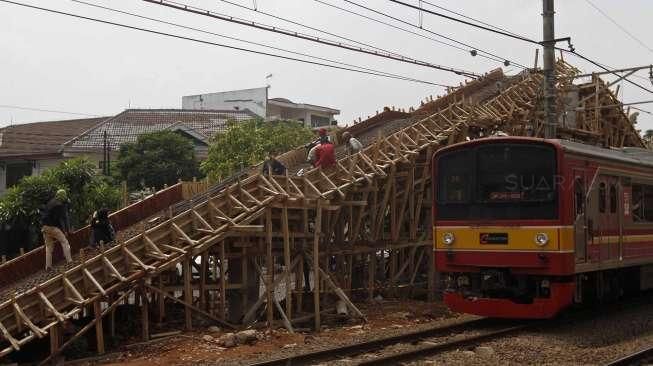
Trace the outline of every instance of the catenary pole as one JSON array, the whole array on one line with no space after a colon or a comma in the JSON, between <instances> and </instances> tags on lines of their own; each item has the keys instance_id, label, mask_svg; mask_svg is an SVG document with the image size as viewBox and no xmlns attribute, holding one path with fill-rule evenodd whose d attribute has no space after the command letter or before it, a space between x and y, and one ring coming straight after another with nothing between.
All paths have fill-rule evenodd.
<instances>
[{"instance_id":1,"label":"catenary pole","mask_svg":"<svg viewBox=\"0 0 653 366\"><path fill-rule=\"evenodd\" d=\"M542 15L543 19L543 62L544 84L544 101L545 123L544 134L545 138L555 138L556 134L557 120L555 106L555 52L554 17L554 0L543 0L543 11Z\"/></svg>"}]
</instances>

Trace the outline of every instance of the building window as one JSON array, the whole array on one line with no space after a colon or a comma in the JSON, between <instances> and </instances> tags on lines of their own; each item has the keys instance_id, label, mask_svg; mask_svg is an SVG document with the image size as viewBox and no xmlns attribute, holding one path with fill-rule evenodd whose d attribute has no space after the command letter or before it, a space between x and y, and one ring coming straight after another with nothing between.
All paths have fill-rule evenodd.
<instances>
[{"instance_id":1,"label":"building window","mask_svg":"<svg viewBox=\"0 0 653 366\"><path fill-rule=\"evenodd\" d=\"M311 127L321 127L330 125L330 117L321 116L315 115L311 115Z\"/></svg>"}]
</instances>

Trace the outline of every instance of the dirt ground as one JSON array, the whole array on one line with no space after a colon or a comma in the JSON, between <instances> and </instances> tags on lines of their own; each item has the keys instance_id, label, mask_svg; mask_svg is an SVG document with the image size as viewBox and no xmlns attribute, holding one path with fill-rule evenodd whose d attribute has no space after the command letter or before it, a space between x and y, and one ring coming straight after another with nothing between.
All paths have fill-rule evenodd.
<instances>
[{"instance_id":1,"label":"dirt ground","mask_svg":"<svg viewBox=\"0 0 653 366\"><path fill-rule=\"evenodd\" d=\"M307 330L290 333L284 329L271 330L261 329L257 335L259 340L250 345L241 345L230 348L222 347L217 340L224 332L212 332L207 329L200 329L139 346L132 346L100 358L76 363L77 365L98 364L117 366L172 365L206 364L215 365L244 365L254 362L301 353L377 338L384 337L469 319L472 317L451 313L441 302L431 303L416 301L409 301L384 300L359 306L367 318L367 322L328 324L318 333Z\"/></svg>"}]
</instances>

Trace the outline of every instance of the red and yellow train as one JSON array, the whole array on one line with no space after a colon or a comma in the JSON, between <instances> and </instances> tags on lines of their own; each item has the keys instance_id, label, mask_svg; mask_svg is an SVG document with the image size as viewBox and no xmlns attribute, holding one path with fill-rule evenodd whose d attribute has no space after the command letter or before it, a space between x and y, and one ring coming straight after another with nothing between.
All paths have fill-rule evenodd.
<instances>
[{"instance_id":1,"label":"red and yellow train","mask_svg":"<svg viewBox=\"0 0 653 366\"><path fill-rule=\"evenodd\" d=\"M433 158L433 198L434 238L436 267L445 283L444 301L454 311L501 318L551 318L573 303L614 299L628 292L653 287L653 152L638 148L607 149L563 140L549 140L515 137L498 137L475 140L442 148Z\"/></svg>"}]
</instances>

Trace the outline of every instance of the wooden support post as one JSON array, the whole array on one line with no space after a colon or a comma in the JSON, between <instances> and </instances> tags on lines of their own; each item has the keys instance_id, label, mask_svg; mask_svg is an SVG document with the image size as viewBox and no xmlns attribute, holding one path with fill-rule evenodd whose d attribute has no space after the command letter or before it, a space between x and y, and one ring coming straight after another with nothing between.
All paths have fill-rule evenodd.
<instances>
[{"instance_id":1,"label":"wooden support post","mask_svg":"<svg viewBox=\"0 0 653 366\"><path fill-rule=\"evenodd\" d=\"M376 274L376 267L377 259L375 249L369 254L368 275L368 297L369 301L372 301L374 297L375 284Z\"/></svg>"},{"instance_id":2,"label":"wooden support post","mask_svg":"<svg viewBox=\"0 0 653 366\"><path fill-rule=\"evenodd\" d=\"M320 306L320 288L319 251L319 247L321 231L322 213L322 200L317 200L316 216L315 221L315 227L313 249L313 293L314 299L315 329L316 333L321 331Z\"/></svg>"},{"instance_id":3,"label":"wooden support post","mask_svg":"<svg viewBox=\"0 0 653 366\"><path fill-rule=\"evenodd\" d=\"M149 301L147 296L147 292L143 283L139 287L139 292L141 312L141 318L142 328L141 326L142 334L142 340L147 342L150 338L149 323Z\"/></svg>"},{"instance_id":4,"label":"wooden support post","mask_svg":"<svg viewBox=\"0 0 653 366\"><path fill-rule=\"evenodd\" d=\"M101 301L97 300L93 302L94 315L95 319L95 325L97 349L97 354L101 355L105 353L105 349L103 329L102 318L102 314Z\"/></svg>"},{"instance_id":5,"label":"wooden support post","mask_svg":"<svg viewBox=\"0 0 653 366\"><path fill-rule=\"evenodd\" d=\"M191 267L191 256L187 256L183 262L183 270L184 292L184 302L187 304L192 304L192 289L191 282L192 278ZM185 307L185 329L188 331L192 330L192 313L190 307Z\"/></svg>"},{"instance_id":6,"label":"wooden support post","mask_svg":"<svg viewBox=\"0 0 653 366\"><path fill-rule=\"evenodd\" d=\"M160 292L157 296L158 302L158 322L159 324L163 323L163 322L165 318L165 296L163 296ZM159 274L158 279L158 286L160 291L163 292L163 276Z\"/></svg>"},{"instance_id":7,"label":"wooden support post","mask_svg":"<svg viewBox=\"0 0 653 366\"><path fill-rule=\"evenodd\" d=\"M273 280L274 266L272 252L272 215L271 208L266 208L266 222L265 226L266 234L266 274L265 279L267 299L267 317L268 327L272 327L274 312L273 304L274 306L274 290L272 286Z\"/></svg>"},{"instance_id":8,"label":"wooden support post","mask_svg":"<svg viewBox=\"0 0 653 366\"><path fill-rule=\"evenodd\" d=\"M206 277L208 269L207 267L208 257L208 253L204 252L201 256L200 275L199 298L200 308L207 311L206 301L206 297L207 293L206 288Z\"/></svg>"},{"instance_id":9,"label":"wooden support post","mask_svg":"<svg viewBox=\"0 0 653 366\"><path fill-rule=\"evenodd\" d=\"M226 319L226 254L226 250L225 246L227 245L224 240L220 245L220 312L222 319Z\"/></svg>"},{"instance_id":10,"label":"wooden support post","mask_svg":"<svg viewBox=\"0 0 653 366\"><path fill-rule=\"evenodd\" d=\"M292 319L292 280L290 275L291 255L289 227L288 216L288 210L285 206L282 209L282 228L283 234L284 256L284 269L286 273L286 312L285 314L288 319Z\"/></svg>"},{"instance_id":11,"label":"wooden support post","mask_svg":"<svg viewBox=\"0 0 653 366\"><path fill-rule=\"evenodd\" d=\"M60 347L63 337L62 339L63 335L62 329L60 324L55 324L49 329L50 339L50 355L56 354L58 351Z\"/></svg>"}]
</instances>

